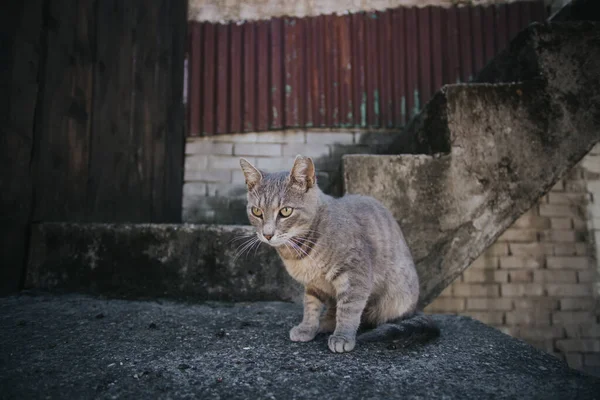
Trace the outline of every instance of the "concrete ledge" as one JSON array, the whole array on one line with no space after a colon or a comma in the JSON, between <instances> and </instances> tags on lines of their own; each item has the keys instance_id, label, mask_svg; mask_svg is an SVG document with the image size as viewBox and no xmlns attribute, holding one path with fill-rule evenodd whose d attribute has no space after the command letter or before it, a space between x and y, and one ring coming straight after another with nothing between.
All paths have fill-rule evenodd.
<instances>
[{"instance_id":1,"label":"concrete ledge","mask_svg":"<svg viewBox=\"0 0 600 400\"><path fill-rule=\"evenodd\" d=\"M0 390L3 398L49 398L53 399L100 398L178 399L183 398L216 399L400 399L594 399L600 394L600 380L568 368L565 363L524 343L467 317L435 316L442 329L442 336L434 342L411 349L392 349L381 343L359 346L351 353L342 355L329 353L324 335L309 343L291 343L288 338L288 330L301 319L301 307L287 303L256 303L234 304L214 303L201 305L97 299L79 295L57 296L38 295L0 298Z\"/></svg>"},{"instance_id":2,"label":"concrete ledge","mask_svg":"<svg viewBox=\"0 0 600 400\"><path fill-rule=\"evenodd\" d=\"M299 300L300 288L289 276L275 252L263 245L248 255L235 259L236 250L243 240L237 239L254 233L250 226L134 224L80 224L46 223L33 225L26 281L26 288L58 289L96 293L129 298L173 297L182 298L238 301L255 300Z\"/></svg>"}]
</instances>

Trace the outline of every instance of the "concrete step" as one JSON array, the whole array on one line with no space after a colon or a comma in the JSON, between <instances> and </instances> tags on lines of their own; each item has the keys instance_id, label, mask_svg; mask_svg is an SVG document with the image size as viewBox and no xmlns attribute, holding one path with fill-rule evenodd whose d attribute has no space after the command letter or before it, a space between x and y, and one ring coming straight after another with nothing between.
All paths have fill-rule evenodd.
<instances>
[{"instance_id":1,"label":"concrete step","mask_svg":"<svg viewBox=\"0 0 600 400\"><path fill-rule=\"evenodd\" d=\"M166 297L194 300L227 300L231 301L264 300L300 301L301 287L289 277L276 253L263 246L256 248L245 248L244 243L255 234L250 226L241 226L143 224L96 224L46 223L33 225L25 288L87 292L127 298L147 298Z\"/></svg>"},{"instance_id":2,"label":"concrete step","mask_svg":"<svg viewBox=\"0 0 600 400\"><path fill-rule=\"evenodd\" d=\"M327 335L321 335L309 343L292 343L288 337L288 330L301 320L301 306L278 302L185 304L170 302L109 300L77 295L59 296L25 296L0 298L0 386L3 399L48 398L52 399L127 398L152 399L365 399L595 399L600 392L600 379L572 370L562 361L470 318L453 316L434 316L443 333L436 341L406 349L396 349L383 343L359 344L351 354L331 354L327 347Z\"/></svg>"}]
</instances>

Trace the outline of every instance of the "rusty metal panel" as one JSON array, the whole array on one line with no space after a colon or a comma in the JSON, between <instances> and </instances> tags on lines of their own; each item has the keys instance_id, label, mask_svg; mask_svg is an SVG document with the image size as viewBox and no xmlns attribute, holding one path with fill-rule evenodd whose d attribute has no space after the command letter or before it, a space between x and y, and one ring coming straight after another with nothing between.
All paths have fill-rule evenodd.
<instances>
[{"instance_id":1,"label":"rusty metal panel","mask_svg":"<svg viewBox=\"0 0 600 400\"><path fill-rule=\"evenodd\" d=\"M442 57L443 53L442 36L442 25L443 27L441 8L437 7L431 8L431 35L432 73L432 89L440 88L444 83L443 72L443 62Z\"/></svg>"},{"instance_id":2,"label":"rusty metal panel","mask_svg":"<svg viewBox=\"0 0 600 400\"><path fill-rule=\"evenodd\" d=\"M230 114L231 132L239 132L243 131L243 124L242 117L243 113L242 102L242 98L240 91L243 86L242 73L243 58L242 57L243 41L242 37L243 29L241 25L233 24L231 27L231 42L230 51L231 73L231 83L229 87L230 109Z\"/></svg>"},{"instance_id":3,"label":"rusty metal panel","mask_svg":"<svg viewBox=\"0 0 600 400\"><path fill-rule=\"evenodd\" d=\"M419 52L419 83L420 105L422 106L426 104L433 93L431 88L432 80L431 70L432 68L431 45L431 38L430 31L431 27L430 18L430 7L429 7L419 9L418 18L418 31L419 36L418 40Z\"/></svg>"},{"instance_id":4,"label":"rusty metal panel","mask_svg":"<svg viewBox=\"0 0 600 400\"><path fill-rule=\"evenodd\" d=\"M199 136L202 132L201 122L202 96L203 68L204 66L202 53L204 43L202 35L203 25L195 22L191 22L190 26L189 59L188 63L189 77L188 88L189 86L188 104L194 105L188 107L189 123L188 127L190 136Z\"/></svg>"},{"instance_id":5,"label":"rusty metal panel","mask_svg":"<svg viewBox=\"0 0 600 400\"><path fill-rule=\"evenodd\" d=\"M256 131L297 127L399 127L405 124L443 84L467 81L507 44L512 37L531 22L544 20L548 15L543 0L531 2L518 2L506 5L441 8L400 8L379 12L367 12L341 16L331 15L308 18L282 18L265 21L223 25L190 22L188 123L190 136Z\"/></svg>"},{"instance_id":6,"label":"rusty metal panel","mask_svg":"<svg viewBox=\"0 0 600 400\"><path fill-rule=\"evenodd\" d=\"M215 131L215 111L216 107L215 100L216 98L215 93L218 88L216 86L216 76L215 72L216 68L216 24L205 24L204 60L211 60L204 63L203 102L202 106L203 122L203 127L202 131L203 135L208 136L213 135Z\"/></svg>"},{"instance_id":7,"label":"rusty metal panel","mask_svg":"<svg viewBox=\"0 0 600 400\"><path fill-rule=\"evenodd\" d=\"M216 93L217 97L217 103L216 112L217 114L216 133L225 133L229 132L229 118L228 114L229 108L229 93L228 86L230 82L229 71L229 50L228 46L223 46L222 43L229 43L229 31L230 25L218 24L217 29L217 89Z\"/></svg>"},{"instance_id":8,"label":"rusty metal panel","mask_svg":"<svg viewBox=\"0 0 600 400\"><path fill-rule=\"evenodd\" d=\"M262 21L257 24L257 41L256 45L257 49L257 120L256 130L260 131L264 131L269 129L269 86L269 71L268 54L270 45L269 40L269 30L270 26L268 21Z\"/></svg>"},{"instance_id":9,"label":"rusty metal panel","mask_svg":"<svg viewBox=\"0 0 600 400\"><path fill-rule=\"evenodd\" d=\"M270 91L271 97L271 120L270 129L280 129L284 127L284 94L285 86L284 82L283 65L284 46L283 37L283 21L280 19L274 19L270 21L271 29L271 53L270 57L271 73Z\"/></svg>"},{"instance_id":10,"label":"rusty metal panel","mask_svg":"<svg viewBox=\"0 0 600 400\"><path fill-rule=\"evenodd\" d=\"M391 82L391 61L392 57L391 40L391 13L387 12L378 12L378 46L377 51L379 56L378 60L379 66L379 79L378 83L380 95L380 122L382 127L393 127L393 88Z\"/></svg>"},{"instance_id":11,"label":"rusty metal panel","mask_svg":"<svg viewBox=\"0 0 600 400\"><path fill-rule=\"evenodd\" d=\"M336 18L338 22L337 28L339 41L339 59L340 65L339 88L339 96L340 122L341 126L352 126L354 122L353 117L352 88L352 65L350 41L351 41L351 18L349 15Z\"/></svg>"},{"instance_id":12,"label":"rusty metal panel","mask_svg":"<svg viewBox=\"0 0 600 400\"><path fill-rule=\"evenodd\" d=\"M244 60L243 67L243 94L244 98L243 107L243 121L244 131L252 131L256 130L256 93L257 79L256 72L257 68L256 63L256 23L247 23L243 25L243 37L244 43L243 56Z\"/></svg>"},{"instance_id":13,"label":"rusty metal panel","mask_svg":"<svg viewBox=\"0 0 600 400\"><path fill-rule=\"evenodd\" d=\"M405 124L407 120L406 115L406 96L405 85L406 79L405 56L406 52L405 48L405 33L404 8L399 8L392 11L392 23L393 37L391 45L393 64L392 70L394 105L394 122L395 126L401 126Z\"/></svg>"},{"instance_id":14,"label":"rusty metal panel","mask_svg":"<svg viewBox=\"0 0 600 400\"><path fill-rule=\"evenodd\" d=\"M473 44L472 50L473 52L473 64L475 73L481 70L484 65L484 54L485 50L483 40L484 35L483 30L483 22L482 7L473 7L471 11L471 21Z\"/></svg>"},{"instance_id":15,"label":"rusty metal panel","mask_svg":"<svg viewBox=\"0 0 600 400\"><path fill-rule=\"evenodd\" d=\"M484 64L486 64L493 58L497 51L495 41L496 36L495 23L495 7L491 6L486 6L488 7L483 7L483 17L482 15L483 23L483 32L484 60Z\"/></svg>"}]
</instances>

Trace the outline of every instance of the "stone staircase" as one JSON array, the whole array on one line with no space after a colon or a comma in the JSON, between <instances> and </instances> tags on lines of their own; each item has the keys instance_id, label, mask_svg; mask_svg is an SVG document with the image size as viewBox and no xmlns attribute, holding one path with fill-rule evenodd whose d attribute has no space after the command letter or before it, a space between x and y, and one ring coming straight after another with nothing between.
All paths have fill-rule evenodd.
<instances>
[{"instance_id":1,"label":"stone staircase","mask_svg":"<svg viewBox=\"0 0 600 400\"><path fill-rule=\"evenodd\" d=\"M344 178L346 192L370 195L377 198L390 208L404 230L416 260L422 284L422 304L429 303L522 214L553 186L556 181L581 159L600 138L600 25L589 22L562 24L534 24L518 36L505 51L484 69L474 83L445 86L410 124L405 133L391 145L391 155L350 155L344 157Z\"/></svg>"},{"instance_id":2,"label":"stone staircase","mask_svg":"<svg viewBox=\"0 0 600 400\"><path fill-rule=\"evenodd\" d=\"M346 192L368 194L380 199L391 209L405 231L417 262L422 284L422 305L427 304L521 214L541 196L600 139L600 25L590 22L573 22L562 24L537 24L522 32L503 53L487 66L475 83L445 86L388 149L391 155L347 155L343 162ZM250 226L86 224L43 223L33 226L26 288L60 289L134 298L169 297L220 300L299 300L300 288L286 274L275 253L263 247L246 257L236 258L236 240L253 232ZM574 14L573 8L566 8L556 19Z\"/></svg>"}]
</instances>

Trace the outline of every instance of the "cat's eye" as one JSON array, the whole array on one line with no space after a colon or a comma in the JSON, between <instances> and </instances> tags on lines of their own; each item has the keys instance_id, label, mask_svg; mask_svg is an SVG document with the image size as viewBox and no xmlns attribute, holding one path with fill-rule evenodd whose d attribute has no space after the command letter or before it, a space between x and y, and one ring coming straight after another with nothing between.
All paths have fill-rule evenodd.
<instances>
[{"instance_id":1,"label":"cat's eye","mask_svg":"<svg viewBox=\"0 0 600 400\"><path fill-rule=\"evenodd\" d=\"M252 207L251 210L252 214L257 217L262 217L262 212L259 208L255 207Z\"/></svg>"},{"instance_id":2,"label":"cat's eye","mask_svg":"<svg viewBox=\"0 0 600 400\"><path fill-rule=\"evenodd\" d=\"M285 218L285 217L289 217L292 213L293 212L293 208L289 207L285 207L281 209L279 213L280 213L281 216Z\"/></svg>"}]
</instances>

